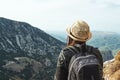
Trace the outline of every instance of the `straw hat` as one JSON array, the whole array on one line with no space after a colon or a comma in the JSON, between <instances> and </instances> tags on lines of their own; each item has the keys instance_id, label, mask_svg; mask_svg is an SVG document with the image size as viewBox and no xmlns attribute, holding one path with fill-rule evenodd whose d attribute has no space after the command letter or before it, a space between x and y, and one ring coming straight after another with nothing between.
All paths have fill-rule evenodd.
<instances>
[{"instance_id":1,"label":"straw hat","mask_svg":"<svg viewBox=\"0 0 120 80\"><path fill-rule=\"evenodd\" d=\"M92 32L91 34L88 24L84 21L80 20L76 22L72 25L72 26L67 28L66 31L69 37L70 37L74 40L84 42L90 39L92 35Z\"/></svg>"}]
</instances>

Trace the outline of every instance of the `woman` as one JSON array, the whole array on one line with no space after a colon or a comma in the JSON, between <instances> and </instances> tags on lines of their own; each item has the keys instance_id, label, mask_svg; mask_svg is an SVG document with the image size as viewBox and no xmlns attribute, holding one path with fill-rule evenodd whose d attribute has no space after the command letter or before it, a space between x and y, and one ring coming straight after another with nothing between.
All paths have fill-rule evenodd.
<instances>
[{"instance_id":1,"label":"woman","mask_svg":"<svg viewBox=\"0 0 120 80\"><path fill-rule=\"evenodd\" d=\"M62 50L61 51L61 52L58 58L57 67L54 80L68 80L69 68L69 64L72 56L75 55L75 52L72 51L68 48L72 47L76 48L78 51L82 50L83 52L86 51L87 47L86 49L86 41L88 41L91 37L91 32L90 32L88 24L84 21L80 20L76 22L69 28L67 28L67 31L66 29L68 36L68 38L67 47ZM101 66L103 66L103 62L102 57L98 49L94 49L95 51L96 56L98 57L101 64Z\"/></svg>"}]
</instances>

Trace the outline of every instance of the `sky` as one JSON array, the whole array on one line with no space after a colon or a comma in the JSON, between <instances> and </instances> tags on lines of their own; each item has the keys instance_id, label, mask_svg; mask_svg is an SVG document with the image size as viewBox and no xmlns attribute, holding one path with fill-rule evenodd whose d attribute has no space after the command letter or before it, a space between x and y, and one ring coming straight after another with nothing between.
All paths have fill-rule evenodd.
<instances>
[{"instance_id":1,"label":"sky","mask_svg":"<svg viewBox=\"0 0 120 80\"><path fill-rule=\"evenodd\" d=\"M85 21L89 24L91 30L94 31L107 31L116 32L120 33L119 31L120 29L120 0L0 0L0 17L2 17L18 21L26 22L30 24L35 27L36 27L45 31L65 31L67 26L68 27L71 26L74 22L80 19L84 20Z\"/></svg>"}]
</instances>

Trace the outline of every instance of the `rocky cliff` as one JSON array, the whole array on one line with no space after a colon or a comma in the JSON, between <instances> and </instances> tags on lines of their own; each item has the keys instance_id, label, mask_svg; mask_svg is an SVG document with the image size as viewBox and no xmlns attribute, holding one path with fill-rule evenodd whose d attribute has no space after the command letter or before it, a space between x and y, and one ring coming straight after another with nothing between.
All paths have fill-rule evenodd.
<instances>
[{"instance_id":1,"label":"rocky cliff","mask_svg":"<svg viewBox=\"0 0 120 80\"><path fill-rule=\"evenodd\" d=\"M39 29L34 27L27 23L23 22L15 21L3 18L0 18L0 64L0 80L10 80L8 79L15 80L53 80L53 76L55 69L56 64L56 60L61 49L62 49L64 45L65 44L60 41L50 36L50 35Z\"/></svg>"}]
</instances>

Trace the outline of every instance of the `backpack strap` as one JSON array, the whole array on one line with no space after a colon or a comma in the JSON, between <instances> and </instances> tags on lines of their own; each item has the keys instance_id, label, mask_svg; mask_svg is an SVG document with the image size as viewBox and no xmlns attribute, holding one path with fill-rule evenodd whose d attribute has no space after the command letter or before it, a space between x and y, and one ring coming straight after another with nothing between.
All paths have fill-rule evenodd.
<instances>
[{"instance_id":1,"label":"backpack strap","mask_svg":"<svg viewBox=\"0 0 120 80\"><path fill-rule=\"evenodd\" d=\"M103 63L102 56L99 51L98 48L95 48L91 46L87 46L87 49L89 53L95 55L96 57L99 61L102 66L103 66L102 63Z\"/></svg>"},{"instance_id":2,"label":"backpack strap","mask_svg":"<svg viewBox=\"0 0 120 80\"><path fill-rule=\"evenodd\" d=\"M93 47L91 46L86 46L87 52L89 52L89 54L92 54L93 52Z\"/></svg>"}]
</instances>

